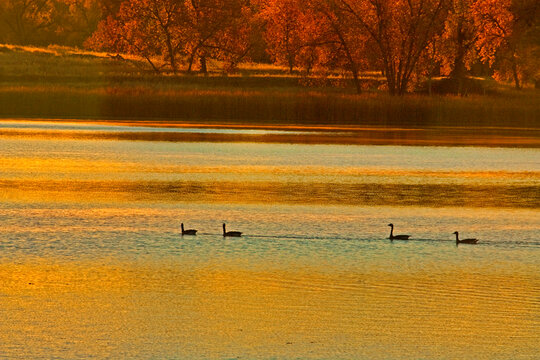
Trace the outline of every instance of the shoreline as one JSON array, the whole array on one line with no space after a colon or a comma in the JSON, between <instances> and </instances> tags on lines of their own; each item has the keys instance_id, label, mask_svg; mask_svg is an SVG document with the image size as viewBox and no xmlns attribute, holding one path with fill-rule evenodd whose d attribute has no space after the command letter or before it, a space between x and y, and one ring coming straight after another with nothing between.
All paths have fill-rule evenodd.
<instances>
[{"instance_id":1,"label":"shoreline","mask_svg":"<svg viewBox=\"0 0 540 360\"><path fill-rule=\"evenodd\" d=\"M281 124L258 124L219 122L212 121L200 122L147 120L137 121L132 120L50 119L25 119L1 119L0 123L13 124L29 123L34 124L58 124L109 126L134 127L135 131L109 131L101 129L29 129L13 127L0 128L0 138L37 138L41 139L52 138L57 139L137 141L198 142L280 143L285 144L341 145L383 145L406 146L453 146L536 148L540 148L540 129L512 127L483 126L428 126L424 127L414 126L409 127L358 125L325 125ZM163 131L144 131L144 129L163 129ZM245 133L244 131L255 130L261 133ZM232 130L229 134L219 132ZM183 130L175 133L174 129ZM213 128L217 132L210 132Z\"/></svg>"}]
</instances>

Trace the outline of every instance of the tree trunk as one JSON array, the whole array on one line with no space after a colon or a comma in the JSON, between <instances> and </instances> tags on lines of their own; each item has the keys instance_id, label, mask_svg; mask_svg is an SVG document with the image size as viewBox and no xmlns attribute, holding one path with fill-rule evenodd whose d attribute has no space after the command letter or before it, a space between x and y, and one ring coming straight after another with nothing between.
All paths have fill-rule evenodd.
<instances>
[{"instance_id":1,"label":"tree trunk","mask_svg":"<svg viewBox=\"0 0 540 360\"><path fill-rule=\"evenodd\" d=\"M464 55L461 51L457 51L459 52L454 62L454 68L450 74L450 78L455 82L457 86L456 91L458 95L463 95L463 85L466 75L465 70L464 59Z\"/></svg>"},{"instance_id":2,"label":"tree trunk","mask_svg":"<svg viewBox=\"0 0 540 360\"><path fill-rule=\"evenodd\" d=\"M428 95L431 96L432 94L432 81L434 65L434 55L435 50L433 50L433 52L431 56L429 57L428 74Z\"/></svg>"},{"instance_id":3,"label":"tree trunk","mask_svg":"<svg viewBox=\"0 0 540 360\"><path fill-rule=\"evenodd\" d=\"M352 65L352 72L355 86L358 94L361 94L362 92L361 84L360 81L359 77L358 72L355 65Z\"/></svg>"},{"instance_id":4,"label":"tree trunk","mask_svg":"<svg viewBox=\"0 0 540 360\"><path fill-rule=\"evenodd\" d=\"M521 85L520 81L519 76L516 59L515 55L514 54L512 57L512 70L515 86L516 89L519 90L521 89Z\"/></svg>"},{"instance_id":5,"label":"tree trunk","mask_svg":"<svg viewBox=\"0 0 540 360\"><path fill-rule=\"evenodd\" d=\"M454 60L453 68L450 74L450 78L456 82L457 86L456 90L459 95L463 94L463 85L466 74L465 62L465 51L466 53L465 44L465 32L464 32L462 20L461 19L458 21L457 34L457 47L456 54Z\"/></svg>"},{"instance_id":6,"label":"tree trunk","mask_svg":"<svg viewBox=\"0 0 540 360\"><path fill-rule=\"evenodd\" d=\"M294 65L294 58L293 56L289 54L288 59L289 70L289 74L292 74L293 73Z\"/></svg>"},{"instance_id":7,"label":"tree trunk","mask_svg":"<svg viewBox=\"0 0 540 360\"><path fill-rule=\"evenodd\" d=\"M154 71L158 74L160 74L160 71L159 70L148 56L145 56L145 58L149 64L150 64Z\"/></svg>"},{"instance_id":8,"label":"tree trunk","mask_svg":"<svg viewBox=\"0 0 540 360\"><path fill-rule=\"evenodd\" d=\"M169 55L170 59L169 59L172 70L175 75L177 73L177 69L175 56L172 44L171 37L169 33L167 33L166 36L166 41Z\"/></svg>"},{"instance_id":9,"label":"tree trunk","mask_svg":"<svg viewBox=\"0 0 540 360\"><path fill-rule=\"evenodd\" d=\"M466 70L465 72L464 55L462 51L459 51L463 49L459 49L454 62L453 68L450 74L450 77L456 79L463 79L465 76Z\"/></svg>"},{"instance_id":10,"label":"tree trunk","mask_svg":"<svg viewBox=\"0 0 540 360\"><path fill-rule=\"evenodd\" d=\"M192 68L194 60L195 54L195 52L192 52L189 58L188 65L187 73L190 74L192 73Z\"/></svg>"},{"instance_id":11,"label":"tree trunk","mask_svg":"<svg viewBox=\"0 0 540 360\"><path fill-rule=\"evenodd\" d=\"M398 91L398 95L401 96L405 95L405 94L407 91L408 81L409 83L408 79L402 79L398 82L400 82Z\"/></svg>"},{"instance_id":12,"label":"tree trunk","mask_svg":"<svg viewBox=\"0 0 540 360\"><path fill-rule=\"evenodd\" d=\"M395 81L392 76L387 75L386 77L387 79L387 83L389 94L393 96L397 94Z\"/></svg>"},{"instance_id":13,"label":"tree trunk","mask_svg":"<svg viewBox=\"0 0 540 360\"><path fill-rule=\"evenodd\" d=\"M352 73L355 86L358 94L361 94L362 92L357 65L352 56L351 52L344 36L341 30L337 24L333 20L329 14L325 13L326 17L328 18L335 33L337 35L344 50Z\"/></svg>"},{"instance_id":14,"label":"tree trunk","mask_svg":"<svg viewBox=\"0 0 540 360\"><path fill-rule=\"evenodd\" d=\"M346 54L347 58L349 62L350 69L352 73L355 86L358 94L362 94L361 82L360 84L359 74L356 62L355 62L344 38L340 31L336 29L337 32L339 37Z\"/></svg>"},{"instance_id":15,"label":"tree trunk","mask_svg":"<svg viewBox=\"0 0 540 360\"><path fill-rule=\"evenodd\" d=\"M387 59L385 55L383 55L384 59L383 61L384 63L384 71L387 81L388 90L391 96L396 95L396 84L395 73L394 69L390 67L389 61Z\"/></svg>"},{"instance_id":16,"label":"tree trunk","mask_svg":"<svg viewBox=\"0 0 540 360\"><path fill-rule=\"evenodd\" d=\"M204 55L200 57L200 73L207 75L208 74L207 65L206 56Z\"/></svg>"}]
</instances>

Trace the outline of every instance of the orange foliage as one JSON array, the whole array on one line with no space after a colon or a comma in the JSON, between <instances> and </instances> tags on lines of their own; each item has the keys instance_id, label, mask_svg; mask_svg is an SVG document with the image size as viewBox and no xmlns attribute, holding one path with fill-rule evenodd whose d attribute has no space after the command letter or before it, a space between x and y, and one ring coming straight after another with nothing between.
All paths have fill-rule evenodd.
<instances>
[{"instance_id":1,"label":"orange foliage","mask_svg":"<svg viewBox=\"0 0 540 360\"><path fill-rule=\"evenodd\" d=\"M260 16L264 19L266 31L264 37L268 45L267 51L275 63L282 65L287 65L291 74L297 63L297 58L304 47L308 45L306 41L302 38L303 32L303 25L307 23L301 8L302 0L267 0L261 2L262 8Z\"/></svg>"},{"instance_id":2,"label":"orange foliage","mask_svg":"<svg viewBox=\"0 0 540 360\"><path fill-rule=\"evenodd\" d=\"M477 0L473 7L472 12L475 21L479 30L476 43L480 58L495 68L495 78L502 80L513 79L516 88L521 88L522 81L538 75L540 45L538 41L540 37L539 23L540 9L540 3L530 0Z\"/></svg>"},{"instance_id":3,"label":"orange foliage","mask_svg":"<svg viewBox=\"0 0 540 360\"><path fill-rule=\"evenodd\" d=\"M225 70L233 71L239 61L248 55L252 13L247 0L185 0L182 27L183 35L183 49L188 58L188 72L191 71L194 60L199 57L201 64L201 72L206 72L206 58L222 59L225 63Z\"/></svg>"},{"instance_id":4,"label":"orange foliage","mask_svg":"<svg viewBox=\"0 0 540 360\"><path fill-rule=\"evenodd\" d=\"M326 10L333 12L325 17L334 19L331 28L337 30L341 29L341 34L336 30L336 35L340 40L345 39L341 44L348 43L347 47L343 46L351 65L355 63L359 66L366 64L380 68L386 77L388 89L391 94L404 94L408 89L418 62L422 54L426 51L429 41L441 30L448 0L317 0L327 4Z\"/></svg>"},{"instance_id":5,"label":"orange foliage","mask_svg":"<svg viewBox=\"0 0 540 360\"><path fill-rule=\"evenodd\" d=\"M181 23L180 19L181 9L177 1L173 0L131 0L122 3L118 13L115 17L110 16L99 24L98 29L85 45L94 49L103 49L118 52L126 52L144 57L156 71L160 71L151 57L159 55L168 62L172 71L176 73L179 51L181 44Z\"/></svg>"},{"instance_id":6,"label":"orange foliage","mask_svg":"<svg viewBox=\"0 0 540 360\"><path fill-rule=\"evenodd\" d=\"M160 71L152 58L159 55L166 61L173 72L177 72L179 63L185 55L188 59L188 71L191 71L193 62L197 58L201 59L202 72L206 72L206 58L217 58L226 62L228 69L232 69L237 62L247 54L249 34L249 8L243 5L244 0L187 0L183 1L173 0L130 0L122 3L118 12L114 17L110 16L99 24L98 29L85 45L95 49L105 49L111 51L126 52L144 57L156 71Z\"/></svg>"},{"instance_id":7,"label":"orange foliage","mask_svg":"<svg viewBox=\"0 0 540 360\"><path fill-rule=\"evenodd\" d=\"M472 15L472 6L476 0L449 0L449 10L445 19L444 30L439 40L442 42L436 46L438 59L441 63L441 70L442 74L449 75L458 78L464 77L467 69L472 65L476 58L475 49L475 42L478 31Z\"/></svg>"},{"instance_id":8,"label":"orange foliage","mask_svg":"<svg viewBox=\"0 0 540 360\"><path fill-rule=\"evenodd\" d=\"M536 0L0 0L0 41L22 44L38 44L61 43L79 46L86 37L85 45L93 49L133 54L145 58L157 73L163 70L176 73L184 65L189 73L198 64L202 73L207 72L207 59L219 59L227 71L234 71L239 62L247 58L252 48L265 48L273 62L287 66L290 72L300 68L307 74L317 71L321 74L347 72L360 93L362 71L380 71L386 78L387 88L391 94L404 94L426 75L440 74L449 75L455 79L463 79L474 64L485 63L493 70L496 78L503 80L513 79L518 89L524 81L540 77L538 72L540 53L540 2Z\"/></svg>"}]
</instances>

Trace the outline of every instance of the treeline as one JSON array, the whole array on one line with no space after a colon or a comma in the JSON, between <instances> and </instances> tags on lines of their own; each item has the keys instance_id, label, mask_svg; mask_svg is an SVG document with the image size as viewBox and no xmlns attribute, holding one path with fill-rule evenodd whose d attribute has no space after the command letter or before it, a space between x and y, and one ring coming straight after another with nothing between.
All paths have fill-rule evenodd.
<instances>
[{"instance_id":1,"label":"treeline","mask_svg":"<svg viewBox=\"0 0 540 360\"><path fill-rule=\"evenodd\" d=\"M25 45L46 45L51 43L84 47L96 50L132 54L144 58L156 72L207 71L207 60L219 59L226 72L233 72L242 61L270 61L287 67L290 72L315 73L322 74L339 71L349 73L358 91L362 91L361 75L368 71L379 71L386 79L386 85L390 94L403 94L420 82L436 76L446 75L460 84L467 75L493 75L497 80L513 82L518 89L526 82L539 81L540 47L540 2L536 0L1 0L0 5L0 41Z\"/></svg>"}]
</instances>

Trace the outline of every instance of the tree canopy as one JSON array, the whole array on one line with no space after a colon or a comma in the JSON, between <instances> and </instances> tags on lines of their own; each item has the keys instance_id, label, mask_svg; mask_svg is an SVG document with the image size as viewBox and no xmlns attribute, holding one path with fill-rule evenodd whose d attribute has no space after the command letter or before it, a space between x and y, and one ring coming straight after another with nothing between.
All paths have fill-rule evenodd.
<instances>
[{"instance_id":1,"label":"tree canopy","mask_svg":"<svg viewBox=\"0 0 540 360\"><path fill-rule=\"evenodd\" d=\"M0 5L0 42L27 45L60 44L135 55L145 59L156 72L207 71L207 60L218 59L226 72L234 71L239 63L252 57L261 58L261 48L267 53L270 61L287 67L288 71L310 74L315 70L323 72L339 71L350 75L358 91L362 91L360 78L363 71L380 71L386 80L386 87L391 94L404 94L424 78L434 75L447 75L458 80L474 72L479 64L498 80L513 82L518 89L528 82L538 81L540 56L540 3L536 0L1 0Z\"/></svg>"}]
</instances>

